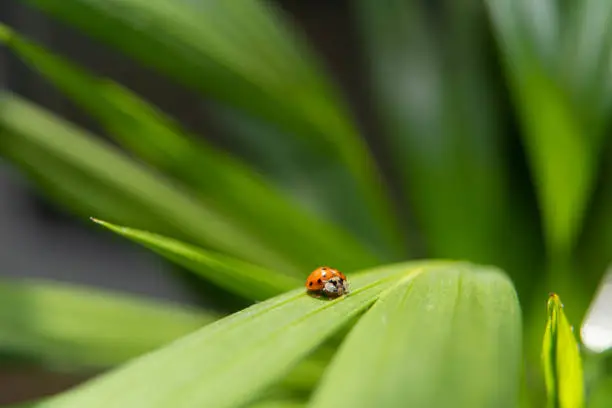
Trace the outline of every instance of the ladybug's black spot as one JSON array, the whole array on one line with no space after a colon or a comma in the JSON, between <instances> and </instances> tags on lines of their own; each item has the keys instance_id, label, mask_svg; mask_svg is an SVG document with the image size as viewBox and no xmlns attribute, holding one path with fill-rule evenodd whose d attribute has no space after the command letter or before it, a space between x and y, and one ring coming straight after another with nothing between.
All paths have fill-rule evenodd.
<instances>
[{"instance_id":1,"label":"ladybug's black spot","mask_svg":"<svg viewBox=\"0 0 612 408\"><path fill-rule=\"evenodd\" d=\"M331 281L331 282L334 286L338 286L337 285L338 282L334 280L335 281Z\"/></svg>"},{"instance_id":2,"label":"ladybug's black spot","mask_svg":"<svg viewBox=\"0 0 612 408\"><path fill-rule=\"evenodd\" d=\"M313 286L313 282L311 282L313 281L309 282L309 286L312 287Z\"/></svg>"},{"instance_id":3,"label":"ladybug's black spot","mask_svg":"<svg viewBox=\"0 0 612 408\"><path fill-rule=\"evenodd\" d=\"M322 282L321 278L320 280L319 278L317 281L318 284L321 284Z\"/></svg>"}]
</instances>

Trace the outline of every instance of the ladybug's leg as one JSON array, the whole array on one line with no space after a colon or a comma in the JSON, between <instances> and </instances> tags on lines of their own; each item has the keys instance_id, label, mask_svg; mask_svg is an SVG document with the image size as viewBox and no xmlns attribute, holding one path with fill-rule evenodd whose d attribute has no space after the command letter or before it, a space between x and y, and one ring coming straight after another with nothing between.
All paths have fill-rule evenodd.
<instances>
[{"instance_id":1,"label":"ladybug's leg","mask_svg":"<svg viewBox=\"0 0 612 408\"><path fill-rule=\"evenodd\" d=\"M312 297L316 298L320 298L322 297L322 293L319 291L308 291L307 294Z\"/></svg>"}]
</instances>

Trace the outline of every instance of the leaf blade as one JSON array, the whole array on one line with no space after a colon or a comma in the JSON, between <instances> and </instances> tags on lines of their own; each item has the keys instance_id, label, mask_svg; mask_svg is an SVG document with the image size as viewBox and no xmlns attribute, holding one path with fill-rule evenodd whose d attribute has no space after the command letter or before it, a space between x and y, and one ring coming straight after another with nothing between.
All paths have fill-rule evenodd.
<instances>
[{"instance_id":1,"label":"leaf blade","mask_svg":"<svg viewBox=\"0 0 612 408\"><path fill-rule=\"evenodd\" d=\"M299 140L298 144L313 155L335 165L330 167L341 167L349 181L342 186L351 192L365 219L354 218L347 226L361 226L360 233L375 243L382 241L397 254L403 253L403 234L397 227L387 192L382 188L377 167L338 93L322 72L310 51L271 5L253 0L230 5L216 1L208 1L197 4L175 3L170 7L165 1L121 0L68 0L61 2L42 0L29 0L31 4L76 26L208 96L269 121Z\"/></svg>"},{"instance_id":2,"label":"leaf blade","mask_svg":"<svg viewBox=\"0 0 612 408\"><path fill-rule=\"evenodd\" d=\"M548 317L543 342L542 354L549 405L555 408L584 408L584 390L582 366L578 345L573 333L573 329L566 318L559 296L552 293L547 302Z\"/></svg>"},{"instance_id":3,"label":"leaf blade","mask_svg":"<svg viewBox=\"0 0 612 408\"><path fill-rule=\"evenodd\" d=\"M189 407L200 404L213 408L236 406L252 400L261 390L283 375L293 365L353 316L368 307L385 287L392 285L398 276L409 274L427 266L426 261L387 266L354 278L354 291L350 296L329 302L311 298L299 289L255 305L206 327L206 328L92 382L40 405L49 408L87 406L93 408L100 406L133 406L164 407L170 405L177 407Z\"/></svg>"},{"instance_id":4,"label":"leaf blade","mask_svg":"<svg viewBox=\"0 0 612 408\"><path fill-rule=\"evenodd\" d=\"M115 365L153 350L216 320L216 315L164 302L123 295L103 290L40 280L15 280L1 279L0 284L0 347L3 351L33 358L49 365L59 364L70 367L94 367L101 368Z\"/></svg>"},{"instance_id":5,"label":"leaf blade","mask_svg":"<svg viewBox=\"0 0 612 408\"><path fill-rule=\"evenodd\" d=\"M478 1L469 1L455 9L448 2L449 13L442 6L440 18L445 21L443 31L428 24L426 7L416 2L386 0L376 3L365 0L355 2L355 9L372 74L373 89L395 170L400 179L404 197L414 209L416 222L422 227L428 257L461 258L475 262L499 264L500 253L495 253L496 245L490 245L491 237L502 237L507 229L500 221L513 216L498 216L508 212L506 188L507 179L498 114L493 93L487 85L491 83L478 42L483 28L478 19L474 18L478 11Z\"/></svg>"},{"instance_id":6,"label":"leaf blade","mask_svg":"<svg viewBox=\"0 0 612 408\"><path fill-rule=\"evenodd\" d=\"M0 129L3 133L0 143L0 153L45 183L48 190L85 216L94 214L132 225L143 226L176 236L281 270L298 272L302 270L275 250L254 239L248 231L242 229L223 215L175 187L160 175L120 154L117 150L95 139L92 135L9 93L1 93L0 98ZM84 203L86 212L70 200L75 200L79 204Z\"/></svg>"},{"instance_id":7,"label":"leaf blade","mask_svg":"<svg viewBox=\"0 0 612 408\"><path fill-rule=\"evenodd\" d=\"M298 279L229 257L189 245L176 240L148 232L116 225L100 220L92 218L94 222L120 235L143 245L170 260L230 291L241 296L258 300L263 300L300 286L302 282Z\"/></svg>"},{"instance_id":8,"label":"leaf blade","mask_svg":"<svg viewBox=\"0 0 612 408\"><path fill-rule=\"evenodd\" d=\"M38 70L72 99L101 122L115 140L150 163L158 169L177 179L211 205L254 233L261 240L274 247L301 266L307 268L319 263L329 263L345 270L360 269L378 264L379 260L343 230L303 210L297 202L291 202L252 169L230 156L212 147L201 138L198 142L181 130L178 124L128 90L115 83L95 76L51 53L22 37L8 28L3 28L7 34L3 41L24 61Z\"/></svg>"},{"instance_id":9,"label":"leaf blade","mask_svg":"<svg viewBox=\"0 0 612 408\"><path fill-rule=\"evenodd\" d=\"M515 105L520 117L528 159L536 183L539 205L542 213L544 234L549 251L554 258L566 257L574 248L576 238L582 227L583 217L592 192L601 144L600 127L591 125L591 118L582 116L584 109L575 98L560 67L565 65L558 54L562 44L559 32L559 5L552 1L518 3L507 0L488 0L487 4L490 17L503 56ZM586 110L599 109L591 105ZM540 18L543 24L538 23Z\"/></svg>"},{"instance_id":10,"label":"leaf blade","mask_svg":"<svg viewBox=\"0 0 612 408\"><path fill-rule=\"evenodd\" d=\"M310 405L315 408L336 406L337 390L351 386L351 392L343 394L343 403L352 407L440 406L469 407L515 407L518 400L521 343L520 314L517 298L510 282L496 270L470 266L456 267L451 266L434 268L388 290L355 326L321 380Z\"/></svg>"}]
</instances>

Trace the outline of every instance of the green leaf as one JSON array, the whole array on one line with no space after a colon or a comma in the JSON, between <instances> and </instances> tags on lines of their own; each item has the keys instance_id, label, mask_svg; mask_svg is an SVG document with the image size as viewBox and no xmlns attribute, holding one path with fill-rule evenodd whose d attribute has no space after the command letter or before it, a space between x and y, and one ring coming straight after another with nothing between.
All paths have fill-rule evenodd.
<instances>
[{"instance_id":1,"label":"green leaf","mask_svg":"<svg viewBox=\"0 0 612 408\"><path fill-rule=\"evenodd\" d=\"M268 123L247 116L237 111L210 104L206 107L211 108L210 116L224 129L224 139L231 146L231 150L248 162L268 179L306 208L322 217L339 225L388 262L406 259L406 247L390 243L380 232L381 223L372 217L372 211L365 204L360 194L355 188L355 181L337 160L331 160L319 152L308 151L302 145L289 138L287 133L280 132ZM385 184L381 183L379 187L384 188Z\"/></svg>"},{"instance_id":2,"label":"green leaf","mask_svg":"<svg viewBox=\"0 0 612 408\"><path fill-rule=\"evenodd\" d=\"M268 386L279 380L299 361L354 317L368 308L384 290L394 285L399 278L416 275L443 263L414 262L382 267L351 279L353 291L350 295L329 301L308 296L302 288L255 305L214 323L199 331L163 348L40 405L47 408L88 407L183 407L204 406L214 408L239 406L251 401ZM447 263L451 269L453 263Z\"/></svg>"},{"instance_id":3,"label":"green leaf","mask_svg":"<svg viewBox=\"0 0 612 408\"><path fill-rule=\"evenodd\" d=\"M336 227L304 211L297 202L291 202L283 196L262 177L234 158L210 146L201 137L199 142L185 134L175 122L128 90L115 83L94 76L50 53L12 32L4 40L9 47L26 62L36 68L77 103L99 120L119 143L143 158L152 165L179 180L191 189L210 205L253 233L268 245L275 248L300 266L308 268L313 265L326 263L338 266L345 270L359 269L381 263L350 236Z\"/></svg>"},{"instance_id":4,"label":"green leaf","mask_svg":"<svg viewBox=\"0 0 612 408\"><path fill-rule=\"evenodd\" d=\"M521 354L521 316L517 298L510 281L496 269L467 266L452 266L433 269L400 283L380 296L376 303L357 324L344 343L323 377L310 405L317 408L341 406L360 407L467 407L515 408L518 400ZM337 390L345 390L340 397Z\"/></svg>"},{"instance_id":5,"label":"green leaf","mask_svg":"<svg viewBox=\"0 0 612 408\"><path fill-rule=\"evenodd\" d=\"M547 304L548 319L544 336L542 358L544 367L549 406L553 408L584 408L584 389L582 364L578 344L574 336L573 328L569 323L563 311L563 306L557 294L551 294Z\"/></svg>"},{"instance_id":6,"label":"green leaf","mask_svg":"<svg viewBox=\"0 0 612 408\"><path fill-rule=\"evenodd\" d=\"M3 408L34 408L38 406L42 401L43 400L37 400L35 401L31 401L22 403L7 405L9 406L3 406Z\"/></svg>"},{"instance_id":7,"label":"green leaf","mask_svg":"<svg viewBox=\"0 0 612 408\"><path fill-rule=\"evenodd\" d=\"M163 0L67 0L60 2L49 0L28 0L31 4L76 26L95 37L107 42L148 65L178 80L189 87L221 102L268 121L287 132L288 137L297 137L302 148L319 157L321 169L343 168L350 176L346 187L352 191L350 198L356 197L353 206L366 208L365 216L370 222L354 217L353 224L362 226L362 233L394 249L395 253L402 253L402 235L391 212L387 193L382 187L375 163L336 90L327 79L309 49L273 6L257 0L244 0L236 4L218 1L168 3ZM372 230L363 229L368 224Z\"/></svg>"},{"instance_id":8,"label":"green leaf","mask_svg":"<svg viewBox=\"0 0 612 408\"><path fill-rule=\"evenodd\" d=\"M216 316L165 302L149 300L133 296L128 296L93 288L38 280L13 280L1 279L0 284L0 350L33 358L50 365L85 367L105 367L115 365L158 348L215 320Z\"/></svg>"},{"instance_id":9,"label":"green leaf","mask_svg":"<svg viewBox=\"0 0 612 408\"><path fill-rule=\"evenodd\" d=\"M443 30L429 23L426 7L415 1L387 0L376 2L361 0L355 4L374 84L373 88L397 173L401 177L404 196L411 202L417 222L422 229L429 256L468 259L475 262L500 264L509 257L502 244L510 230L521 224L519 214L510 214L504 136L499 130L501 126L494 93L482 42L486 28L483 20L478 18L482 7L479 1L455 2L446 0L444 8L440 8L440 18L445 21Z\"/></svg>"},{"instance_id":10,"label":"green leaf","mask_svg":"<svg viewBox=\"0 0 612 408\"><path fill-rule=\"evenodd\" d=\"M565 33L564 51L562 55L563 70L568 79L567 83L571 86L577 110L598 138L606 138L606 126L609 122L609 116L612 106L612 83L610 76L612 49L612 32L609 22L612 17L612 3L605 0L586 0L578 2L569 2L571 9L567 11L568 16Z\"/></svg>"},{"instance_id":11,"label":"green leaf","mask_svg":"<svg viewBox=\"0 0 612 408\"><path fill-rule=\"evenodd\" d=\"M174 236L289 273L301 273L303 269L286 259L284 255L260 242L251 234L200 200L195 199L174 186L163 177L131 160L112 147L98 140L92 135L11 94L3 93L0 97L0 154L15 163L42 182L48 192L85 216L93 215L145 229L154 229L162 234Z\"/></svg>"},{"instance_id":12,"label":"green leaf","mask_svg":"<svg viewBox=\"0 0 612 408\"><path fill-rule=\"evenodd\" d=\"M566 65L560 62L559 17L556 3L549 0L538 2L517 2L510 0L488 0L490 15L506 65L514 101L522 123L524 141L535 181L543 219L544 231L549 250L556 256L566 256L573 248L576 237L581 228L583 213L591 195L597 164L601 138L600 129L580 114L583 108L572 97L572 91L567 84L560 68ZM538 14L538 19L529 18Z\"/></svg>"},{"instance_id":13,"label":"green leaf","mask_svg":"<svg viewBox=\"0 0 612 408\"><path fill-rule=\"evenodd\" d=\"M338 100L320 72L308 47L295 36L291 27L282 21L279 11L259 1L247 0L231 5L216 1L206 1L196 5L178 1L170 7L164 1L122 0L100 1L69 0L61 3L44 0L31 0L31 4L72 24L188 85L222 100L284 124L294 131L303 132L303 126L319 128L311 140L311 144L325 136L345 141L348 124L337 106ZM92 18L91 23L84 23L83 18ZM332 133L331 129L343 131ZM354 147L354 142L345 147Z\"/></svg>"},{"instance_id":14,"label":"green leaf","mask_svg":"<svg viewBox=\"0 0 612 408\"><path fill-rule=\"evenodd\" d=\"M524 118L526 146L536 182L541 208L543 213L545 233L550 250L555 254L567 254L573 246L576 236L580 230L584 210L590 196L595 175L596 153L589 144L588 135L578 124L571 106L561 90L543 75L533 72L533 76L526 78L523 83L519 105Z\"/></svg>"},{"instance_id":15,"label":"green leaf","mask_svg":"<svg viewBox=\"0 0 612 408\"><path fill-rule=\"evenodd\" d=\"M204 250L172 239L147 232L115 225L92 218L93 221L125 237L145 246L172 261L218 285L233 293L252 299L263 300L295 288L302 284L302 280L288 276L220 254Z\"/></svg>"},{"instance_id":16,"label":"green leaf","mask_svg":"<svg viewBox=\"0 0 612 408\"><path fill-rule=\"evenodd\" d=\"M289 399L278 399L276 400L268 400L260 402L247 406L247 408L299 408L307 406L305 403L300 401Z\"/></svg>"}]
</instances>

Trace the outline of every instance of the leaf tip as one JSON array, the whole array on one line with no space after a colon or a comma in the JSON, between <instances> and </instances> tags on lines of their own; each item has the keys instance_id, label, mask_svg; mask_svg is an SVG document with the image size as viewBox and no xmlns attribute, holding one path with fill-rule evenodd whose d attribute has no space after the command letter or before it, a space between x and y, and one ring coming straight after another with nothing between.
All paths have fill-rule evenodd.
<instances>
[{"instance_id":1,"label":"leaf tip","mask_svg":"<svg viewBox=\"0 0 612 408\"><path fill-rule=\"evenodd\" d=\"M89 217L90 220L95 223L109 229L114 230L117 228L112 228L115 227L111 224L107 222L94 217Z\"/></svg>"},{"instance_id":2,"label":"leaf tip","mask_svg":"<svg viewBox=\"0 0 612 408\"><path fill-rule=\"evenodd\" d=\"M105 225L105 222L101 220L91 216L88 218L93 222L101 225Z\"/></svg>"},{"instance_id":3,"label":"leaf tip","mask_svg":"<svg viewBox=\"0 0 612 408\"><path fill-rule=\"evenodd\" d=\"M553 292L550 292L548 298L547 303L547 307L550 311L551 308L555 308L562 309L564 306L558 294Z\"/></svg>"},{"instance_id":4,"label":"leaf tip","mask_svg":"<svg viewBox=\"0 0 612 408\"><path fill-rule=\"evenodd\" d=\"M559 407L584 407L583 374L579 346L575 338L574 329L569 322L563 311L563 305L558 295L550 292L547 304L548 308L548 319L543 343L542 356L544 367L546 387L550 404Z\"/></svg>"}]
</instances>

